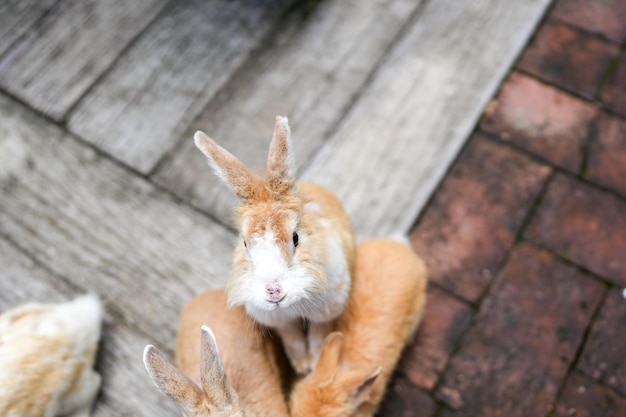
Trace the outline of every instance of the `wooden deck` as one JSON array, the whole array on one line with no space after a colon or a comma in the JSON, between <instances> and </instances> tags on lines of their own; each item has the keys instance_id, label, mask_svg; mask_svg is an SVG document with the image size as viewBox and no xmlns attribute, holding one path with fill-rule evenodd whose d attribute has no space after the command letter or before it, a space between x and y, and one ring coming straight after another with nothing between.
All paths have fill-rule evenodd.
<instances>
[{"instance_id":1,"label":"wooden deck","mask_svg":"<svg viewBox=\"0 0 626 417\"><path fill-rule=\"evenodd\" d=\"M550 0L479 0L468 2L449 0L327 0L313 3L284 0L137 1L105 0L27 0L0 4L0 311L29 300L62 300L86 291L99 293L106 303L107 319L98 366L105 380L95 410L95 416L169 416L178 414L171 403L154 389L143 368L141 352L151 342L172 353L179 309L196 291L224 286L234 234L228 219L235 199L213 176L191 141L194 130L203 130L248 164L262 166L276 113L290 117L300 177L327 185L344 200L359 237L407 232L477 122L479 116L545 12Z\"/></svg>"}]
</instances>

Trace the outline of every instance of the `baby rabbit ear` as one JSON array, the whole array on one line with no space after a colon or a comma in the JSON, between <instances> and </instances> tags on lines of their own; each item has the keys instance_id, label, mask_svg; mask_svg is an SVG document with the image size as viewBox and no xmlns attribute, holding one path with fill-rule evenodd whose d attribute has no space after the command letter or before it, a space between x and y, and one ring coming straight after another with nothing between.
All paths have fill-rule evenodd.
<instances>
[{"instance_id":1,"label":"baby rabbit ear","mask_svg":"<svg viewBox=\"0 0 626 417\"><path fill-rule=\"evenodd\" d=\"M339 332L332 332L326 337L322 346L319 359L314 371L314 379L322 386L330 383L334 378L338 369L341 352L343 345L343 333Z\"/></svg>"},{"instance_id":2,"label":"baby rabbit ear","mask_svg":"<svg viewBox=\"0 0 626 417\"><path fill-rule=\"evenodd\" d=\"M382 367L379 366L372 372L365 374L361 372L355 371L350 377L346 379L345 385L346 391L350 393L349 399L353 407L357 408L364 402L370 398L373 385L376 379L382 371Z\"/></svg>"},{"instance_id":3,"label":"baby rabbit ear","mask_svg":"<svg viewBox=\"0 0 626 417\"><path fill-rule=\"evenodd\" d=\"M237 196L245 200L253 199L265 186L260 178L254 174L240 161L229 152L217 144L217 143L202 132L199 131L194 134L194 141L196 146L208 159L209 165L216 175L225 183L230 186Z\"/></svg>"},{"instance_id":4,"label":"baby rabbit ear","mask_svg":"<svg viewBox=\"0 0 626 417\"><path fill-rule=\"evenodd\" d=\"M208 326L202 326L201 335L201 349L200 353L201 359L200 372L200 376L204 392L211 403L219 407L225 407L233 404L233 393L226 377L223 364L219 354L214 334Z\"/></svg>"},{"instance_id":5,"label":"baby rabbit ear","mask_svg":"<svg viewBox=\"0 0 626 417\"><path fill-rule=\"evenodd\" d=\"M290 135L290 129L287 117L280 116L276 116L273 136L270 145L267 164L267 180L271 190L279 194L284 194L290 191L294 183L294 180L291 166L293 158L292 153Z\"/></svg>"},{"instance_id":6,"label":"baby rabbit ear","mask_svg":"<svg viewBox=\"0 0 626 417\"><path fill-rule=\"evenodd\" d=\"M158 349L151 345L147 345L145 349L143 355L144 364L149 375L161 392L173 399L178 406L185 415L190 417L201 414L204 399L203 391L193 382L168 361Z\"/></svg>"}]
</instances>

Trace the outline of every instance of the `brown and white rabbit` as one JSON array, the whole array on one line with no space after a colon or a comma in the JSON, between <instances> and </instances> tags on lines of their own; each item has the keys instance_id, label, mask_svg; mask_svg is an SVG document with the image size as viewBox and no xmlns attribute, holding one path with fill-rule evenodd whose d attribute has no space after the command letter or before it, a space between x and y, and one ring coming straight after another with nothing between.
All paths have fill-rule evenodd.
<instances>
[{"instance_id":1,"label":"brown and white rabbit","mask_svg":"<svg viewBox=\"0 0 626 417\"><path fill-rule=\"evenodd\" d=\"M290 399L291 417L303 417L316 416L323 417L374 416L389 378L407 341L412 337L421 319L426 298L427 274L425 266L408 245L393 240L371 239L358 245L356 251L355 268L352 291L346 312L338 320L338 332L332 333L326 338L316 369L295 386Z\"/></svg>"},{"instance_id":2,"label":"brown and white rabbit","mask_svg":"<svg viewBox=\"0 0 626 417\"><path fill-rule=\"evenodd\" d=\"M87 295L70 302L57 304L30 303L7 311L0 316L0 415L6 417L50 417L55 416L88 417L100 385L100 375L93 370L100 335L103 311L99 299L92 295Z\"/></svg>"},{"instance_id":3,"label":"brown and white rabbit","mask_svg":"<svg viewBox=\"0 0 626 417\"><path fill-rule=\"evenodd\" d=\"M173 365L153 346L147 346L144 352L144 363L150 376L160 390L172 398L187 417L200 417L204 416L219 417L241 416L252 417L288 417L288 412L283 389L280 358L280 346L270 337L264 337L262 330L252 323L242 307L230 309L226 308L226 295L221 289L202 293L187 304L181 315L177 340L176 359L178 368ZM218 352L217 341L220 345L222 353ZM201 329L201 343L197 343ZM209 324L213 330L203 324Z\"/></svg>"},{"instance_id":4,"label":"brown and white rabbit","mask_svg":"<svg viewBox=\"0 0 626 417\"><path fill-rule=\"evenodd\" d=\"M316 361L325 336L332 330L332 323L344 310L350 290L354 248L354 237L350 221L340 201L330 192L323 187L307 183L296 183L290 163L292 155L289 124L286 117L277 116L275 122L275 127L269 150L265 180L253 172L231 154L201 132L195 134L195 144L206 156L212 169L242 199L238 212L241 239L235 250L232 273L227 284L228 306L244 305L248 314L261 324L275 329L280 335L291 363L300 375L310 371ZM303 324L305 318L308 326L306 333Z\"/></svg>"}]
</instances>

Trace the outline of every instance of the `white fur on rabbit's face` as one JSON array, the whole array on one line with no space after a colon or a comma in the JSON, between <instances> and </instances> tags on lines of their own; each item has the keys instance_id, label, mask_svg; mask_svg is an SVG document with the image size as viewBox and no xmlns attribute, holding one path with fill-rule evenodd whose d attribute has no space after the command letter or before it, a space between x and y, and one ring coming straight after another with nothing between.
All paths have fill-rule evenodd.
<instances>
[{"instance_id":1,"label":"white fur on rabbit's face","mask_svg":"<svg viewBox=\"0 0 626 417\"><path fill-rule=\"evenodd\" d=\"M320 206L310 194L317 195L324 203L333 200L330 205L330 218L346 216L343 209L326 190L312 189L309 184L309 193L300 194L293 175L290 130L286 117L277 116L268 156L265 179L251 171L235 157L200 131L194 137L195 143L208 159L210 166L241 200L242 204L238 209L242 242L236 247L232 274L227 287L229 305L245 305L248 312L261 323L270 326L278 326L294 319L304 317L315 322L327 322L335 318L343 311L350 287L350 266L347 259L351 246L345 236L352 235L349 220L334 222L328 220L329 214L320 210ZM338 223L341 229L339 234L336 229Z\"/></svg>"},{"instance_id":2,"label":"white fur on rabbit's face","mask_svg":"<svg viewBox=\"0 0 626 417\"><path fill-rule=\"evenodd\" d=\"M323 302L327 292L326 271L320 269L320 265L324 265L328 253L320 251L326 244L318 241L322 238L324 231L312 231L308 221L309 213L309 206L303 206L299 197L291 196L280 201L263 202L241 209L241 219L242 241L236 249L235 265L228 289L230 305L245 305L248 311L262 322L271 322L276 326L276 315L285 320L297 317L308 316Z\"/></svg>"}]
</instances>

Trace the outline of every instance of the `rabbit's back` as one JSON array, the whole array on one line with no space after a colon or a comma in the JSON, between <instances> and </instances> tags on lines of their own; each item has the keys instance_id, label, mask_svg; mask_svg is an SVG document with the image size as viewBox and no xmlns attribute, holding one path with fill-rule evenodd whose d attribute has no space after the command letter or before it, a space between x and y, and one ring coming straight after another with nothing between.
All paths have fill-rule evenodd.
<instances>
[{"instance_id":1,"label":"rabbit's back","mask_svg":"<svg viewBox=\"0 0 626 417\"><path fill-rule=\"evenodd\" d=\"M408 340L412 337L421 319L426 299L427 271L423 262L407 244L389 239L369 239L357 245L355 264L355 277L346 313L340 318L338 329L344 333L344 357L355 368L363 367L382 366L382 374L375 380L370 406L363 407L360 415L372 415L384 392L386 383L393 371L401 353Z\"/></svg>"},{"instance_id":2,"label":"rabbit's back","mask_svg":"<svg viewBox=\"0 0 626 417\"><path fill-rule=\"evenodd\" d=\"M62 304L28 304L6 312L0 316L0 415L9 417L18 416L45 417L64 414L79 408L89 408L94 395L99 386L100 378L92 369L95 358L100 332L102 310L99 301L94 296L85 296L71 302Z\"/></svg>"}]
</instances>

